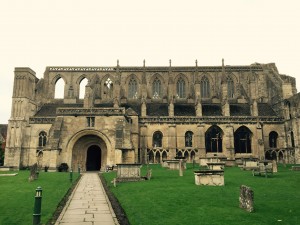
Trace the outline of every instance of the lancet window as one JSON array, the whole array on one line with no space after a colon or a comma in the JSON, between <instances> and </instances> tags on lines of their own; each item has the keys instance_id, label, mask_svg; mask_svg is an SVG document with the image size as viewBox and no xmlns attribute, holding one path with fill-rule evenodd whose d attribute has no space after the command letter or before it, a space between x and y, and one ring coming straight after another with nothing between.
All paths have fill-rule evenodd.
<instances>
[{"instance_id":1,"label":"lancet window","mask_svg":"<svg viewBox=\"0 0 300 225\"><path fill-rule=\"evenodd\" d=\"M250 130L247 127L243 126L239 128L238 128L234 134L234 143L235 153L250 153L252 152L251 147L251 140L252 134Z\"/></svg>"},{"instance_id":2,"label":"lancet window","mask_svg":"<svg viewBox=\"0 0 300 225\"><path fill-rule=\"evenodd\" d=\"M210 96L210 86L208 78L204 76L201 80L201 97L204 98L209 98Z\"/></svg>"},{"instance_id":3,"label":"lancet window","mask_svg":"<svg viewBox=\"0 0 300 225\"><path fill-rule=\"evenodd\" d=\"M209 128L205 134L205 138L206 152L216 152L214 153L222 152L222 143L223 133L221 129L217 126L211 126L213 127Z\"/></svg>"},{"instance_id":4,"label":"lancet window","mask_svg":"<svg viewBox=\"0 0 300 225\"><path fill-rule=\"evenodd\" d=\"M157 78L155 78L153 82L152 91L154 100L155 99L157 99L162 97L162 90L161 81Z\"/></svg>"},{"instance_id":5,"label":"lancet window","mask_svg":"<svg viewBox=\"0 0 300 225\"><path fill-rule=\"evenodd\" d=\"M185 134L185 147L192 147L193 139L193 132L189 131L188 130Z\"/></svg>"},{"instance_id":6,"label":"lancet window","mask_svg":"<svg viewBox=\"0 0 300 225\"><path fill-rule=\"evenodd\" d=\"M277 132L273 131L271 133L270 131L269 138L269 147L272 148L277 148L277 140L278 136Z\"/></svg>"},{"instance_id":7,"label":"lancet window","mask_svg":"<svg viewBox=\"0 0 300 225\"><path fill-rule=\"evenodd\" d=\"M44 147L46 145L47 139L47 133L43 131L39 133L39 141L38 146L40 147Z\"/></svg>"},{"instance_id":8,"label":"lancet window","mask_svg":"<svg viewBox=\"0 0 300 225\"><path fill-rule=\"evenodd\" d=\"M133 78L131 78L128 84L128 98L133 99L137 99L138 95L138 86L137 81Z\"/></svg>"},{"instance_id":9,"label":"lancet window","mask_svg":"<svg viewBox=\"0 0 300 225\"><path fill-rule=\"evenodd\" d=\"M177 97L180 98L185 98L186 94L185 88L186 90L185 84L185 80L184 82L183 78L179 78L177 82Z\"/></svg>"}]
</instances>

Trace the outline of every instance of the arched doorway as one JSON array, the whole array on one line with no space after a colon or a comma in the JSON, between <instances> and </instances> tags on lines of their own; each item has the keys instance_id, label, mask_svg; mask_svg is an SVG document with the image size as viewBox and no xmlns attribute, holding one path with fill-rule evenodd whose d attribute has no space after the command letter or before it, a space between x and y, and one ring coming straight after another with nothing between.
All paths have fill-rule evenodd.
<instances>
[{"instance_id":1,"label":"arched doorway","mask_svg":"<svg viewBox=\"0 0 300 225\"><path fill-rule=\"evenodd\" d=\"M93 145L89 147L87 151L86 164L86 170L89 171L99 171L101 167L101 151L100 147L96 145Z\"/></svg>"}]
</instances>

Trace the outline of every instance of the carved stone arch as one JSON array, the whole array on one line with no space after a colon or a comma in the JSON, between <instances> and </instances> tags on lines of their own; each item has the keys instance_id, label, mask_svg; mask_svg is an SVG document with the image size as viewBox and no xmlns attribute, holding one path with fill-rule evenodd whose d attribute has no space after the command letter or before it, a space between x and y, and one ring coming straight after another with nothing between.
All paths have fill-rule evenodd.
<instances>
[{"instance_id":1,"label":"carved stone arch","mask_svg":"<svg viewBox=\"0 0 300 225\"><path fill-rule=\"evenodd\" d=\"M191 95L191 91L190 84L189 80L185 74L181 73L180 73L175 77L174 81L175 89L176 96L179 98L186 98L190 96ZM180 79L184 81L178 86L178 82ZM180 92L182 93L177 93ZM179 91L178 89L179 87Z\"/></svg>"},{"instance_id":2,"label":"carved stone arch","mask_svg":"<svg viewBox=\"0 0 300 225\"><path fill-rule=\"evenodd\" d=\"M80 84L83 79L87 79L89 83L91 80L86 74L83 74L81 75L77 78L75 83L76 85L80 85Z\"/></svg>"},{"instance_id":3,"label":"carved stone arch","mask_svg":"<svg viewBox=\"0 0 300 225\"><path fill-rule=\"evenodd\" d=\"M125 84L128 84L131 79L133 78L137 81L139 85L141 84L141 80L136 76L138 75L136 75L132 73L131 75L130 73L129 77L128 75L125 81Z\"/></svg>"},{"instance_id":4,"label":"carved stone arch","mask_svg":"<svg viewBox=\"0 0 300 225\"><path fill-rule=\"evenodd\" d=\"M211 85L214 83L214 80L210 73L204 72L200 74L199 78L199 82L201 82L201 80L205 77L208 79Z\"/></svg>"},{"instance_id":5,"label":"carved stone arch","mask_svg":"<svg viewBox=\"0 0 300 225\"><path fill-rule=\"evenodd\" d=\"M123 86L123 90L126 92L122 94L123 95L125 94L126 97L130 99L136 99L140 97L140 89L141 82L139 78L134 74L130 74L126 79L125 81L125 85ZM136 83L134 85L131 83L130 83L133 79ZM134 88L130 90L130 86L131 84L131 88Z\"/></svg>"},{"instance_id":6,"label":"carved stone arch","mask_svg":"<svg viewBox=\"0 0 300 225\"><path fill-rule=\"evenodd\" d=\"M68 84L68 79L61 74L57 74L52 78L50 88L49 93L52 93L52 97L60 99L60 98L64 98L66 89L66 85ZM56 83L61 79L63 80L63 87Z\"/></svg>"},{"instance_id":7,"label":"carved stone arch","mask_svg":"<svg viewBox=\"0 0 300 225\"><path fill-rule=\"evenodd\" d=\"M226 78L228 79L232 79L235 85L236 85L237 82L238 84L238 79L236 75L232 72L228 72L230 73L226 73Z\"/></svg>"},{"instance_id":8,"label":"carved stone arch","mask_svg":"<svg viewBox=\"0 0 300 225\"><path fill-rule=\"evenodd\" d=\"M148 87L150 87L150 92L151 94L149 95L153 97L151 98L157 98L153 92L154 92L153 89L153 84L156 79L160 81L161 85L160 90L161 93L160 93L158 98L164 98L162 97L166 96L167 92L167 88L163 88L163 87L167 87L165 80L159 73L156 73L152 75L149 81L149 83Z\"/></svg>"},{"instance_id":9,"label":"carved stone arch","mask_svg":"<svg viewBox=\"0 0 300 225\"><path fill-rule=\"evenodd\" d=\"M113 100L114 89L115 81L114 76L110 74L107 74L101 79L100 84L100 95L102 99ZM112 88L110 89L107 88L106 83L106 82L110 82Z\"/></svg>"},{"instance_id":10,"label":"carved stone arch","mask_svg":"<svg viewBox=\"0 0 300 225\"><path fill-rule=\"evenodd\" d=\"M67 82L68 83L66 78L62 75L60 74L58 74L54 76L51 81L51 84L55 86L56 82L60 79L64 79L63 80L66 86Z\"/></svg>"}]
</instances>

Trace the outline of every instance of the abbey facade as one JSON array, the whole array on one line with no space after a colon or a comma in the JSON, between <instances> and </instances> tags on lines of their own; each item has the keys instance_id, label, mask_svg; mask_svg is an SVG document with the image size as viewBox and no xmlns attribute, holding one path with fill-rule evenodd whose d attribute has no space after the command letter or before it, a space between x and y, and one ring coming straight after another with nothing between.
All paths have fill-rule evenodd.
<instances>
[{"instance_id":1,"label":"abbey facade","mask_svg":"<svg viewBox=\"0 0 300 225\"><path fill-rule=\"evenodd\" d=\"M300 139L299 121L300 113L299 109L300 97L296 90L295 78L280 74L274 64L254 64L246 66L225 66L223 61L221 66L200 66L182 67L175 67L171 65L164 67L149 67L145 65L138 67L122 67L118 64L114 67L47 67L43 78L38 79L34 71L29 68L15 68L15 73L11 116L9 120L5 157L5 166L10 166L16 169L37 163L41 166L46 166L55 171L61 163L66 163L75 171L79 166L83 171L104 169L109 166L119 163L160 163L166 159L172 159L176 156L183 156L190 162L212 156L224 157L231 160L245 158L271 159L286 163L300 163L299 143ZM63 95L59 98L55 97L59 81L63 84ZM87 82L83 87L82 82Z\"/></svg>"}]
</instances>

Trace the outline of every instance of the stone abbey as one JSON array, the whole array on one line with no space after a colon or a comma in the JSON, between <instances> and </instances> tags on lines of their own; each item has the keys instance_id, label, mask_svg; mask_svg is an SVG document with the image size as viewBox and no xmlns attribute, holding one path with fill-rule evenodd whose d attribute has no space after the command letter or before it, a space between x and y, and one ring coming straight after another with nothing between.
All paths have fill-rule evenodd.
<instances>
[{"instance_id":1,"label":"stone abbey","mask_svg":"<svg viewBox=\"0 0 300 225\"><path fill-rule=\"evenodd\" d=\"M41 166L54 170L62 163L66 163L75 171L79 166L83 171L96 170L103 170L107 167L120 163L160 163L164 160L180 156L185 157L188 162L197 161L201 158L215 156L233 160L244 158L270 159L286 163L300 163L299 143L300 139L299 121L300 115L300 94L297 94L295 78L279 73L274 63L266 64L254 64L243 66L234 66L224 65L224 60L220 66L201 66L179 67L172 66L171 61L167 67L149 67L144 64L139 67L124 67L119 65L112 67L46 67L43 78L38 79L34 71L29 68L17 67L15 71L11 116L9 120L5 154L5 165L17 169L32 165L37 162ZM55 98L59 81L63 84L63 97ZM82 98L80 92L85 92ZM80 85L85 81L86 85Z\"/></svg>"}]
</instances>

